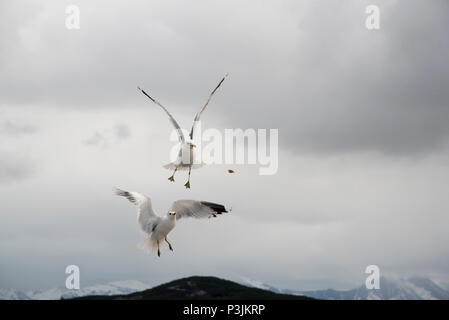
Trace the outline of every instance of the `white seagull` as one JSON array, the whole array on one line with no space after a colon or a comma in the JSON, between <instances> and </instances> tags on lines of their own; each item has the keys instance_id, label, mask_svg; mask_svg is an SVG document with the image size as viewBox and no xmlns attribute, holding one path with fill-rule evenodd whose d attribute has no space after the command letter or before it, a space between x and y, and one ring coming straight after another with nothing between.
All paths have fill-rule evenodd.
<instances>
[{"instance_id":1,"label":"white seagull","mask_svg":"<svg viewBox=\"0 0 449 320\"><path fill-rule=\"evenodd\" d=\"M162 217L155 214L153 210L150 198L138 192L130 192L115 188L115 195L126 197L129 201L137 206L137 217L139 226L142 232L148 235L147 239L137 245L138 247L148 252L157 250L157 254L160 258L160 243L164 240L168 243L169 249L173 251L173 247L166 237L175 226L178 219L191 217L196 218L209 218L214 217L228 211L223 205L204 201L186 200L178 200L174 202L166 215Z\"/></svg>"},{"instance_id":2,"label":"white seagull","mask_svg":"<svg viewBox=\"0 0 449 320\"><path fill-rule=\"evenodd\" d=\"M212 97L216 91L221 85L227 76L229 74L226 74L211 93L205 103L201 109L196 115L189 135L191 141L187 141L178 123L166 108L159 102L150 96L149 94L139 87L137 87L140 91L152 101L163 109L167 114L171 122L176 129L181 146L176 160L175 161L164 166L164 168L174 170L172 176L169 177L168 180L174 182L174 176L177 170L184 170L189 169L188 179L185 185L186 188L190 188L190 181L191 169L194 168L195 169L201 166L201 164L194 164L195 160L195 152L194 148L197 146L193 142L194 133L201 116L204 111L209 103Z\"/></svg>"}]
</instances>

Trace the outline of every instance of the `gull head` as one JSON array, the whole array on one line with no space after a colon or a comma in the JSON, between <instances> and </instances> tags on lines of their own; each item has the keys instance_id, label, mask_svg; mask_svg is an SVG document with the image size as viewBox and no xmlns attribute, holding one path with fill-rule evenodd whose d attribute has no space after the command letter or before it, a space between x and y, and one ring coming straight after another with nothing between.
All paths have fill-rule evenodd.
<instances>
[{"instance_id":1,"label":"gull head","mask_svg":"<svg viewBox=\"0 0 449 320\"><path fill-rule=\"evenodd\" d=\"M169 211L167 215L169 218L174 219L176 218L176 212L174 211Z\"/></svg>"}]
</instances>

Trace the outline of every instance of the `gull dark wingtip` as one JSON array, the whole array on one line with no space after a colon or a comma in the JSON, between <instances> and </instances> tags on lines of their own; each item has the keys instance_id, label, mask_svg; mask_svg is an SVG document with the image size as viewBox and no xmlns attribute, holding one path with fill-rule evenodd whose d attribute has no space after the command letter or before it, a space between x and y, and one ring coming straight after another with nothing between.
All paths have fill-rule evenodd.
<instances>
[{"instance_id":1,"label":"gull dark wingtip","mask_svg":"<svg viewBox=\"0 0 449 320\"><path fill-rule=\"evenodd\" d=\"M229 211L224 207L226 206L219 204L205 201L201 201L201 205L202 204L214 210L215 214L219 214L226 213Z\"/></svg>"}]
</instances>

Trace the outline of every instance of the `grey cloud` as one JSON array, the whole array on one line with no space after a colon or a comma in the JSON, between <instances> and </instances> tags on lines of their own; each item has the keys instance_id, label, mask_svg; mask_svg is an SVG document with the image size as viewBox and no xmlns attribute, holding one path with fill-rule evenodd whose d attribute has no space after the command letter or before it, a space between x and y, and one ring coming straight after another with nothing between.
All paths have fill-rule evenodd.
<instances>
[{"instance_id":1,"label":"grey cloud","mask_svg":"<svg viewBox=\"0 0 449 320\"><path fill-rule=\"evenodd\" d=\"M97 4L81 1L82 26L79 31L68 31L61 25L63 4L30 5L23 13L16 3L8 14L9 31L3 31L4 48L2 68L6 76L1 79L2 97L11 104L50 103L70 106L117 107L129 104L145 106L146 102L134 89L140 84L173 110L190 114L200 106L215 83L227 71L231 75L207 112L207 116L219 115L225 118L227 127L280 128L282 145L297 152L332 153L373 150L392 155L408 155L432 152L439 149L448 139L449 102L449 66L446 62L449 50L446 31L449 27L447 1L440 0L428 5L420 1L401 1L381 4L381 31L367 31L364 26L366 1L339 2L288 1L248 7L227 3L208 5L189 5L189 9L173 15L173 6L186 6L185 2L138 2L123 11L118 3Z\"/></svg>"},{"instance_id":2,"label":"grey cloud","mask_svg":"<svg viewBox=\"0 0 449 320\"><path fill-rule=\"evenodd\" d=\"M114 132L115 136L119 139L124 140L130 137L131 136L131 132L130 128L126 125L122 124L118 124L113 127Z\"/></svg>"},{"instance_id":3,"label":"grey cloud","mask_svg":"<svg viewBox=\"0 0 449 320\"><path fill-rule=\"evenodd\" d=\"M83 139L83 144L87 145L88 146L96 146L105 145L106 143L106 139L103 135L98 132L96 132L88 138L84 140Z\"/></svg>"},{"instance_id":4,"label":"grey cloud","mask_svg":"<svg viewBox=\"0 0 449 320\"><path fill-rule=\"evenodd\" d=\"M30 161L8 155L9 154L0 153L0 184L4 184L19 181L28 178L34 174L34 167Z\"/></svg>"},{"instance_id":5,"label":"grey cloud","mask_svg":"<svg viewBox=\"0 0 449 320\"><path fill-rule=\"evenodd\" d=\"M123 124L116 124L110 129L106 129L94 132L92 135L82 141L83 144L87 146L98 146L105 147L111 144L111 143L120 141L128 139L131 135L131 130L127 125Z\"/></svg>"},{"instance_id":6,"label":"grey cloud","mask_svg":"<svg viewBox=\"0 0 449 320\"><path fill-rule=\"evenodd\" d=\"M30 134L34 133L38 130L35 126L27 124L20 124L7 120L0 123L0 134L16 135L25 134Z\"/></svg>"}]
</instances>

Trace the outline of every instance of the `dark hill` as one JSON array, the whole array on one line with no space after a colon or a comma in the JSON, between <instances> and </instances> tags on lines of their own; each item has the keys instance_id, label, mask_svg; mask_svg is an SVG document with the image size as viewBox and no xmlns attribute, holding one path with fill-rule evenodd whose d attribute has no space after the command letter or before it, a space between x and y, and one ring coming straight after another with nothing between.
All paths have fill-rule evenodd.
<instances>
[{"instance_id":1,"label":"dark hill","mask_svg":"<svg viewBox=\"0 0 449 320\"><path fill-rule=\"evenodd\" d=\"M74 298L78 300L205 300L224 299L267 300L307 300L312 299L307 297L284 294L278 294L270 291L244 286L234 282L213 277L195 276L181 279L164 284L146 290L125 295L101 296L89 296Z\"/></svg>"}]
</instances>

